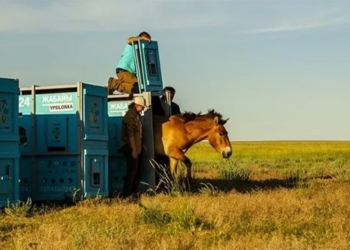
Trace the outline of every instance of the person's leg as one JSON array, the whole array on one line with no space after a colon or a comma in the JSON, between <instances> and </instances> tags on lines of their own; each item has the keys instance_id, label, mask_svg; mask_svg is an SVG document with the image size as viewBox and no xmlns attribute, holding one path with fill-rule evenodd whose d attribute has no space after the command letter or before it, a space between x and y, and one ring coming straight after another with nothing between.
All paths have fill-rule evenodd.
<instances>
[{"instance_id":1,"label":"person's leg","mask_svg":"<svg viewBox=\"0 0 350 250\"><path fill-rule=\"evenodd\" d=\"M134 93L139 93L138 81L136 76L133 74L127 71L122 71L117 74L118 80L117 87L117 91L127 93L127 94Z\"/></svg>"},{"instance_id":2,"label":"person's leg","mask_svg":"<svg viewBox=\"0 0 350 250\"><path fill-rule=\"evenodd\" d=\"M142 151L138 158L137 165L138 163L137 169L137 173L136 173L132 187L132 193L135 194L139 192L139 188L142 176L143 175L145 171L144 170L143 157L143 153Z\"/></svg>"},{"instance_id":3,"label":"person's leg","mask_svg":"<svg viewBox=\"0 0 350 250\"><path fill-rule=\"evenodd\" d=\"M110 77L108 81L108 93L109 95L113 94L114 90L116 90L118 81L116 81L118 80L112 77Z\"/></svg>"},{"instance_id":4,"label":"person's leg","mask_svg":"<svg viewBox=\"0 0 350 250\"><path fill-rule=\"evenodd\" d=\"M127 149L125 153L126 162L127 172L126 170L126 175L124 179L124 183L122 196L125 197L132 195L133 186L138 170L138 159L133 158L131 154L131 149Z\"/></svg>"},{"instance_id":5,"label":"person's leg","mask_svg":"<svg viewBox=\"0 0 350 250\"><path fill-rule=\"evenodd\" d=\"M132 89L129 91L132 93L140 93L138 82L135 82L133 85Z\"/></svg>"}]
</instances>

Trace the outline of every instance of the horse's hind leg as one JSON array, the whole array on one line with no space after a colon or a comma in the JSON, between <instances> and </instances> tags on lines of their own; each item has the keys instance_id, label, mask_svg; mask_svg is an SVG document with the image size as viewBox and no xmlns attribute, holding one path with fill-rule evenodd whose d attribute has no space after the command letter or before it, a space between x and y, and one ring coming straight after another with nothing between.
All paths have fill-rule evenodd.
<instances>
[{"instance_id":1,"label":"horse's hind leg","mask_svg":"<svg viewBox=\"0 0 350 250\"><path fill-rule=\"evenodd\" d=\"M189 158L184 155L183 152L180 151L180 152L177 159L175 157L171 157L170 160L170 169L173 174L176 174L177 170L178 160L182 161L185 164L186 168L186 177L187 181L191 182L192 181L192 177L191 170L192 164Z\"/></svg>"},{"instance_id":2,"label":"horse's hind leg","mask_svg":"<svg viewBox=\"0 0 350 250\"><path fill-rule=\"evenodd\" d=\"M192 163L189 158L184 155L182 160L181 161L185 164L186 168L186 177L187 181L191 182L192 180L191 167L192 169Z\"/></svg>"},{"instance_id":3,"label":"horse's hind leg","mask_svg":"<svg viewBox=\"0 0 350 250\"><path fill-rule=\"evenodd\" d=\"M178 160L173 158L170 159L170 169L173 177L179 184L185 188L185 190L190 191L190 187L192 182L191 171L191 161L186 157L185 156L184 163L186 166L186 178L182 179L183 178L179 178L179 173L178 175L177 170Z\"/></svg>"},{"instance_id":4,"label":"horse's hind leg","mask_svg":"<svg viewBox=\"0 0 350 250\"><path fill-rule=\"evenodd\" d=\"M173 176L176 177L177 173L178 160L174 158L170 157L170 171Z\"/></svg>"},{"instance_id":5,"label":"horse's hind leg","mask_svg":"<svg viewBox=\"0 0 350 250\"><path fill-rule=\"evenodd\" d=\"M166 153L170 158L170 170L172 174L176 177L177 177L177 169L178 161L181 161L185 164L186 168L186 186L188 187L192 180L191 170L192 164L189 158L185 156L184 152L181 150L177 148L172 147L167 149L166 148Z\"/></svg>"}]
</instances>

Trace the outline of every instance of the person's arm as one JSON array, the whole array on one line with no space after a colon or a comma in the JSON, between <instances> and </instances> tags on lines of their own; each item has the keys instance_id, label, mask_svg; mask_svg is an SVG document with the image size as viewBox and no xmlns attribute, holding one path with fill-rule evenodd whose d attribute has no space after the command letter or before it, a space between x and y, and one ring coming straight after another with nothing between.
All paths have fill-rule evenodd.
<instances>
[{"instance_id":1,"label":"person's arm","mask_svg":"<svg viewBox=\"0 0 350 250\"><path fill-rule=\"evenodd\" d=\"M144 40L150 42L151 42L151 39L149 39L145 37L141 37L135 36L137 37L130 37L127 39L127 43L130 44L134 41L140 40Z\"/></svg>"},{"instance_id":2,"label":"person's arm","mask_svg":"<svg viewBox=\"0 0 350 250\"><path fill-rule=\"evenodd\" d=\"M172 111L172 115L181 114L180 108L178 104L174 102L172 102L171 104L172 108L171 106Z\"/></svg>"},{"instance_id":3,"label":"person's arm","mask_svg":"<svg viewBox=\"0 0 350 250\"><path fill-rule=\"evenodd\" d=\"M131 137L129 137L129 141L131 146L132 152L132 157L136 159L138 156L138 154L136 148L135 140L133 136Z\"/></svg>"}]
</instances>

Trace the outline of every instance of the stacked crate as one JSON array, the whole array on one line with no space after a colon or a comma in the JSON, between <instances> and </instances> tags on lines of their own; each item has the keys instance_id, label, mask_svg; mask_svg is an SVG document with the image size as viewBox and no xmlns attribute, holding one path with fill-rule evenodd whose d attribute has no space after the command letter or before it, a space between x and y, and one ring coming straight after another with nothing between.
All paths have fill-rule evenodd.
<instances>
[{"instance_id":1,"label":"stacked crate","mask_svg":"<svg viewBox=\"0 0 350 250\"><path fill-rule=\"evenodd\" d=\"M21 114L19 121L20 126L24 128L27 138L26 146L21 148L20 171L20 199L24 200L30 197L36 201L61 201L72 199L79 199L99 195L108 196L108 145L107 122L107 91L105 87L80 82L76 84L67 85L33 86L26 88L20 88L19 105L19 110Z\"/></svg>"},{"instance_id":2,"label":"stacked crate","mask_svg":"<svg viewBox=\"0 0 350 250\"><path fill-rule=\"evenodd\" d=\"M19 85L18 80L12 79L0 78L0 207L7 206L8 203L16 203L19 198L19 186L18 182L19 174L19 140L18 117L18 103Z\"/></svg>"},{"instance_id":3,"label":"stacked crate","mask_svg":"<svg viewBox=\"0 0 350 250\"><path fill-rule=\"evenodd\" d=\"M147 149L144 156L145 173L142 180L143 188L155 187L155 171L150 162L154 157L153 118L155 107L163 109L159 99L162 94L163 87L161 71L158 48L158 43L154 40L151 43L141 40L132 43L135 58L135 62L139 87L141 94L134 94L134 96L144 96L148 107L142 114L143 132L144 142ZM126 173L126 164L124 155L118 151L121 146L121 141L122 119L126 112L131 101L127 95L120 94L108 95L108 124L109 146L109 191L110 195L117 194L122 191L123 183L123 179Z\"/></svg>"}]
</instances>

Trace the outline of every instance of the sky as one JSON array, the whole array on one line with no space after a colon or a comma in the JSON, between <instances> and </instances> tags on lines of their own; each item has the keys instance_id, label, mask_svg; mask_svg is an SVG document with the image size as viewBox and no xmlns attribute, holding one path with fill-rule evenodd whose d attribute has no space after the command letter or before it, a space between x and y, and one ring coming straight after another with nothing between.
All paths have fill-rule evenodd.
<instances>
[{"instance_id":1,"label":"sky","mask_svg":"<svg viewBox=\"0 0 350 250\"><path fill-rule=\"evenodd\" d=\"M125 45L126 39L143 31L149 32L154 40L158 42L162 73L163 84L173 86L176 90L175 102L180 105L181 110L206 113L210 109L214 109L230 120L225 124L231 141L292 140L350 140L350 1L346 0L172 0L56 0L0 0L0 77L19 78L20 86L66 84L81 81L98 85L106 85L109 77L114 76L116 64Z\"/></svg>"}]
</instances>

